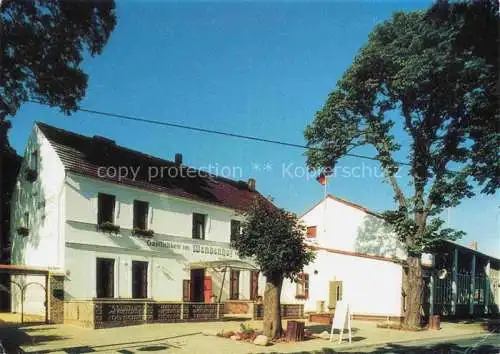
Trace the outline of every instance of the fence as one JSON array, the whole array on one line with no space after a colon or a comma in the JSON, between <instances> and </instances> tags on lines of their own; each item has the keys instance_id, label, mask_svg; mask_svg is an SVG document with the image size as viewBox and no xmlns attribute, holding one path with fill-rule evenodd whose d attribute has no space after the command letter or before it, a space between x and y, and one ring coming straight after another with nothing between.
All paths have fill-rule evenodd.
<instances>
[{"instance_id":1,"label":"fence","mask_svg":"<svg viewBox=\"0 0 500 354\"><path fill-rule=\"evenodd\" d=\"M469 307L472 300L474 314L484 314L485 310L489 313L498 313L498 304L494 303L498 297L497 293L498 289L499 280L493 277L479 276L474 276L474 293L471 292L472 282L472 275L461 273L457 275L457 288L456 315L467 315L469 312ZM452 280L450 276L444 279L436 278L434 284L434 312L444 316L451 315L451 306L453 297L452 290ZM428 301L430 301L428 295L430 289L426 289L425 293ZM485 309L486 304L488 304L488 309Z\"/></svg>"},{"instance_id":2,"label":"fence","mask_svg":"<svg viewBox=\"0 0 500 354\"><path fill-rule=\"evenodd\" d=\"M281 304L281 315L282 319L296 319L304 317L304 304ZM254 304L253 311L253 317L251 318L258 320L263 319L264 313L264 308L263 304Z\"/></svg>"}]
</instances>

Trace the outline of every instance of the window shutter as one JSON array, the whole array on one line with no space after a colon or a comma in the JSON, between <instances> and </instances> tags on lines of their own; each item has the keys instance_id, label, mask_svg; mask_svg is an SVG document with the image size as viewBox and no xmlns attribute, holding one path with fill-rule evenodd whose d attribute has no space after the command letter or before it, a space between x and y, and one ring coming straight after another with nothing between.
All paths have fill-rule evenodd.
<instances>
[{"instance_id":1,"label":"window shutter","mask_svg":"<svg viewBox=\"0 0 500 354\"><path fill-rule=\"evenodd\" d=\"M120 202L115 198L114 212L114 216L113 223L116 224L119 217L120 211Z\"/></svg>"},{"instance_id":2,"label":"window shutter","mask_svg":"<svg viewBox=\"0 0 500 354\"><path fill-rule=\"evenodd\" d=\"M258 295L258 286L259 272L257 271L252 271L251 274L251 282L250 287L251 291L250 295L250 299L253 300L257 299Z\"/></svg>"},{"instance_id":3,"label":"window shutter","mask_svg":"<svg viewBox=\"0 0 500 354\"><path fill-rule=\"evenodd\" d=\"M183 280L183 302L189 302L190 300L190 280Z\"/></svg>"},{"instance_id":4,"label":"window shutter","mask_svg":"<svg viewBox=\"0 0 500 354\"><path fill-rule=\"evenodd\" d=\"M150 229L152 228L153 220L153 209L151 205L149 205L148 214L148 219L150 219L146 222L148 223L147 228Z\"/></svg>"}]
</instances>

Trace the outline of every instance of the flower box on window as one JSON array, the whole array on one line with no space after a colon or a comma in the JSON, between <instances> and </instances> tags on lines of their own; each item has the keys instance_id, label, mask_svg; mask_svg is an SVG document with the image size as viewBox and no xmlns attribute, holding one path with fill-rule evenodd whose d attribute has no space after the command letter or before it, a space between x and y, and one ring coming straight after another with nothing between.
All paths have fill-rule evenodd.
<instances>
[{"instance_id":1,"label":"flower box on window","mask_svg":"<svg viewBox=\"0 0 500 354\"><path fill-rule=\"evenodd\" d=\"M299 300L305 300L307 299L306 295L296 295L295 298Z\"/></svg>"},{"instance_id":2,"label":"flower box on window","mask_svg":"<svg viewBox=\"0 0 500 354\"><path fill-rule=\"evenodd\" d=\"M104 222L102 223L97 225L98 230L100 231L114 233L119 233L120 231L120 226L118 225L116 225L110 222Z\"/></svg>"},{"instance_id":3,"label":"flower box on window","mask_svg":"<svg viewBox=\"0 0 500 354\"><path fill-rule=\"evenodd\" d=\"M38 178L38 173L36 170L32 169L27 169L25 172L25 176L27 181L32 183L33 182Z\"/></svg>"},{"instance_id":4,"label":"flower box on window","mask_svg":"<svg viewBox=\"0 0 500 354\"><path fill-rule=\"evenodd\" d=\"M135 228L132 230L132 234L136 236L151 237L155 236L154 235L154 231L150 229L145 229Z\"/></svg>"},{"instance_id":5,"label":"flower box on window","mask_svg":"<svg viewBox=\"0 0 500 354\"><path fill-rule=\"evenodd\" d=\"M22 236L28 236L29 234L29 229L26 227L20 227L17 229L17 233Z\"/></svg>"}]
</instances>

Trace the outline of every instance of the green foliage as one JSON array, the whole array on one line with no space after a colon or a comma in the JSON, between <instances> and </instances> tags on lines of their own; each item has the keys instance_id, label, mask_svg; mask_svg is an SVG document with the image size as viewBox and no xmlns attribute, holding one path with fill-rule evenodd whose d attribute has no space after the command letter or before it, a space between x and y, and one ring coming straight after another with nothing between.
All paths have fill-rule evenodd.
<instances>
[{"instance_id":1,"label":"green foliage","mask_svg":"<svg viewBox=\"0 0 500 354\"><path fill-rule=\"evenodd\" d=\"M307 248L304 241L305 226L300 223L296 215L275 207L266 200L259 197L245 214L245 220L242 224L242 232L235 245L240 257L249 257L254 258L265 276L273 279L285 277L295 279L298 273L302 271L304 266L314 260L314 252Z\"/></svg>"},{"instance_id":2,"label":"green foliage","mask_svg":"<svg viewBox=\"0 0 500 354\"><path fill-rule=\"evenodd\" d=\"M443 222L436 217L446 208L457 206L462 199L474 196L472 181L481 184L483 193L494 193L499 187L500 163L499 154L500 136L497 127L500 117L496 88L498 80L499 15L497 2L484 0L472 2L438 2L427 11L401 12L395 13L392 18L374 29L367 43L360 51L351 66L342 77L313 122L305 130L305 137L311 149L307 152L308 165L312 168L332 168L340 158L352 149L368 145L376 149L378 159L394 192L397 208L384 216L394 224L398 234L410 253L416 255L432 246L438 238L456 239L463 233L441 228ZM409 141L409 174L412 184L412 191L407 197L394 175L400 167L393 156L401 149L402 141ZM403 126L410 140L402 139L394 134L394 125Z\"/></svg>"},{"instance_id":3,"label":"green foliage","mask_svg":"<svg viewBox=\"0 0 500 354\"><path fill-rule=\"evenodd\" d=\"M250 334L254 332L254 331L250 326L243 324L245 323L240 323L240 332L243 333L250 333Z\"/></svg>"},{"instance_id":4,"label":"green foliage","mask_svg":"<svg viewBox=\"0 0 500 354\"><path fill-rule=\"evenodd\" d=\"M1 105L0 111L14 116L21 104L30 99L35 99L61 108L64 113L68 114L77 108L77 103L84 97L88 78L80 67L85 51L92 56L100 54L108 40L116 24L115 5L113 0L74 1L54 0L25 0L21 1L5 0L1 2L0 17L2 28L3 45L1 51L1 68L2 82L0 86L0 101L9 106Z\"/></svg>"}]
</instances>

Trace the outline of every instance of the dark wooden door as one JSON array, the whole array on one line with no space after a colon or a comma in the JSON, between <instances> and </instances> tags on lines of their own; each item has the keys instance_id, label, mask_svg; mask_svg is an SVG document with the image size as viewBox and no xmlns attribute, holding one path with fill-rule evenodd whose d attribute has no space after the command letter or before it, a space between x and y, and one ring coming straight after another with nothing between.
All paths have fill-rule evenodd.
<instances>
[{"instance_id":1,"label":"dark wooden door","mask_svg":"<svg viewBox=\"0 0 500 354\"><path fill-rule=\"evenodd\" d=\"M147 278L148 262L136 261L132 261L132 298L147 298L147 293L148 283Z\"/></svg>"},{"instance_id":2,"label":"dark wooden door","mask_svg":"<svg viewBox=\"0 0 500 354\"><path fill-rule=\"evenodd\" d=\"M190 280L191 288L191 301L194 302L203 302L204 300L204 273L205 273L204 269L195 269L191 270L191 282Z\"/></svg>"}]
</instances>

